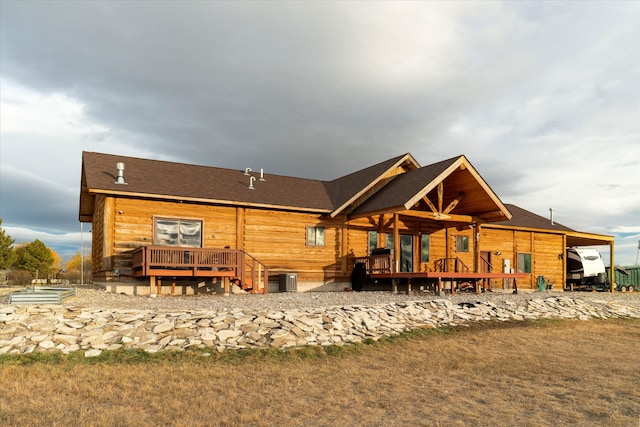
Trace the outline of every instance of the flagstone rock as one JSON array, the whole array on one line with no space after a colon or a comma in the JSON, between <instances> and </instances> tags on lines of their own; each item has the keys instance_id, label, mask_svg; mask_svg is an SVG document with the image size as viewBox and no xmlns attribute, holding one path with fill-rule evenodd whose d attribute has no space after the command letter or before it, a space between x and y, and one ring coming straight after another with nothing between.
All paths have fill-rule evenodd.
<instances>
[{"instance_id":1,"label":"flagstone rock","mask_svg":"<svg viewBox=\"0 0 640 427\"><path fill-rule=\"evenodd\" d=\"M22 354L38 351L59 351L63 353L84 350L86 355L100 355L99 351L125 348L142 349L149 352L211 347L217 351L253 347L275 347L282 348L304 345L339 345L396 334L409 329L468 325L472 322L492 320L505 321L518 321L545 318L565 318L587 320L593 318L640 317L640 300L583 299L566 296L541 296L533 298L512 300L501 298L484 301L465 300L457 303L445 298L420 301L408 301L369 305L332 306L325 308L294 309L267 311L234 308L230 310L175 310L157 311L129 309L92 308L75 306L0 306L0 354Z\"/></svg>"}]
</instances>

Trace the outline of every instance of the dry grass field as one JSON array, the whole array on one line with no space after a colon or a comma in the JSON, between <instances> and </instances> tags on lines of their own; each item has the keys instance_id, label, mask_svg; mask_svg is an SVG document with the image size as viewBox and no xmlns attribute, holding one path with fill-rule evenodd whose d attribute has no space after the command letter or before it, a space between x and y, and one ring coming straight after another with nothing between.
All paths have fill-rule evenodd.
<instances>
[{"instance_id":1,"label":"dry grass field","mask_svg":"<svg viewBox=\"0 0 640 427\"><path fill-rule=\"evenodd\" d=\"M640 320L547 321L473 325L467 328L416 331L400 337L367 345L280 351L251 351L207 356L196 352L156 355L119 353L87 360L79 355L68 357L5 357L0 359L0 425L29 426L447 426L640 426Z\"/></svg>"}]
</instances>

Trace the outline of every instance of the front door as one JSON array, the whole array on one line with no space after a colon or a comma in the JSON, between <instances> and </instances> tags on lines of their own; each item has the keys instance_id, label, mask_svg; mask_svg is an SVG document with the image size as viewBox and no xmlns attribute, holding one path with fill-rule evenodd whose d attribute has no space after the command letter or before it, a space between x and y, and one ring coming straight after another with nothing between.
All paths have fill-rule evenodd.
<instances>
[{"instance_id":1,"label":"front door","mask_svg":"<svg viewBox=\"0 0 640 427\"><path fill-rule=\"evenodd\" d=\"M400 255L399 259L400 263L400 272L413 272L413 235L408 235L402 234L399 236L400 240ZM393 234L386 234L386 245L385 247L390 249L395 250L393 240Z\"/></svg>"},{"instance_id":2,"label":"front door","mask_svg":"<svg viewBox=\"0 0 640 427\"><path fill-rule=\"evenodd\" d=\"M400 246L401 250L400 255L400 272L413 272L413 235L400 235Z\"/></svg>"},{"instance_id":3,"label":"front door","mask_svg":"<svg viewBox=\"0 0 640 427\"><path fill-rule=\"evenodd\" d=\"M491 252L485 251L481 251L480 254L480 266L479 271L483 273L487 273L492 272L491 257Z\"/></svg>"}]
</instances>

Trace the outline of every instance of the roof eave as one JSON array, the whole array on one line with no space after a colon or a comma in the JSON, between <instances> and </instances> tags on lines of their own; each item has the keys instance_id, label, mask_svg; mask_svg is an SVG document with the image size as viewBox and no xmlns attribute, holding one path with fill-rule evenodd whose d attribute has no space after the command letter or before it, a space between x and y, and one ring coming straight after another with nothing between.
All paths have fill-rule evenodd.
<instances>
[{"instance_id":1,"label":"roof eave","mask_svg":"<svg viewBox=\"0 0 640 427\"><path fill-rule=\"evenodd\" d=\"M187 202L202 203L218 205L238 206L258 208L269 209L274 209L304 212L320 213L325 214L330 213L331 209L283 205L279 205L228 200L191 197L185 197L177 195L170 195L135 192L120 191L101 189L89 189L88 194L99 194L126 197L130 197Z\"/></svg>"},{"instance_id":2,"label":"roof eave","mask_svg":"<svg viewBox=\"0 0 640 427\"><path fill-rule=\"evenodd\" d=\"M376 178L358 192L353 195L353 196L340 206L331 212L330 217L333 218L343 212L346 208L352 204L359 198L372 188L379 182L383 179L384 176L392 170L407 162L417 168L421 166L409 152L403 156L396 162L388 168Z\"/></svg>"}]
</instances>

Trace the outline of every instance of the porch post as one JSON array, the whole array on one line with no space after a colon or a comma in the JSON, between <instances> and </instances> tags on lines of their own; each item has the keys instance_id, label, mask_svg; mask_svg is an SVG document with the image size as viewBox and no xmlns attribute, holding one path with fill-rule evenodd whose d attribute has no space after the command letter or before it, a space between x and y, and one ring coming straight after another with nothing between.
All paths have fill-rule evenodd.
<instances>
[{"instance_id":1,"label":"porch post","mask_svg":"<svg viewBox=\"0 0 640 427\"><path fill-rule=\"evenodd\" d=\"M156 276L151 276L149 277L150 281L150 287L149 294L150 296L155 293L156 281Z\"/></svg>"},{"instance_id":2,"label":"porch post","mask_svg":"<svg viewBox=\"0 0 640 427\"><path fill-rule=\"evenodd\" d=\"M396 272L400 271L399 265L400 257L400 249L399 226L399 215L396 213L394 213L393 221L394 221L393 237L394 245L394 256L393 254L394 262L392 272Z\"/></svg>"},{"instance_id":3,"label":"porch post","mask_svg":"<svg viewBox=\"0 0 640 427\"><path fill-rule=\"evenodd\" d=\"M478 224L474 223L472 226L472 231L473 235L472 238L474 249L474 264L473 268L475 273L478 273L480 269L480 230Z\"/></svg>"},{"instance_id":4,"label":"porch post","mask_svg":"<svg viewBox=\"0 0 640 427\"><path fill-rule=\"evenodd\" d=\"M613 292L615 288L615 274L614 253L614 241L609 242L610 254L610 291Z\"/></svg>"}]
</instances>

